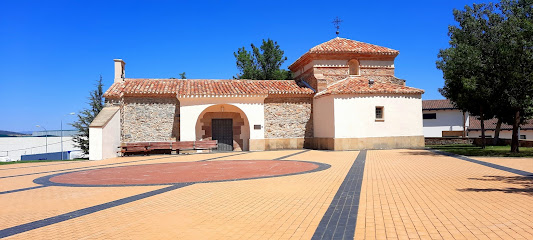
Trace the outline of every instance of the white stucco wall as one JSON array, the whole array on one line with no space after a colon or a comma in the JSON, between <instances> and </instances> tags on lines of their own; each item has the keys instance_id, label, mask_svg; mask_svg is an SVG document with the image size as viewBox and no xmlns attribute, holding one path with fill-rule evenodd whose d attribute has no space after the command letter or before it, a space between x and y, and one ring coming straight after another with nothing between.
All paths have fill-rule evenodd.
<instances>
[{"instance_id":1,"label":"white stucco wall","mask_svg":"<svg viewBox=\"0 0 533 240\"><path fill-rule=\"evenodd\" d=\"M512 130L501 130L500 133L500 138L507 139L512 139ZM521 130L519 133L519 135L526 135L526 139L529 140L533 140L533 130ZM481 131L469 131L468 133L468 137L481 137ZM486 136L494 137L495 135L494 131L490 130L486 130L485 133Z\"/></svg>"},{"instance_id":2,"label":"white stucco wall","mask_svg":"<svg viewBox=\"0 0 533 240\"><path fill-rule=\"evenodd\" d=\"M335 130L335 138L355 138L378 137L409 136L423 136L422 119L422 103L420 95L384 95L380 96L362 95L336 95L334 99L335 109L334 114ZM376 106L384 106L384 121L376 121L375 116L375 110Z\"/></svg>"},{"instance_id":3,"label":"white stucco wall","mask_svg":"<svg viewBox=\"0 0 533 240\"><path fill-rule=\"evenodd\" d=\"M120 137L120 111L117 111L105 125L101 127L89 127L89 160L100 160L117 157L118 156L117 152L121 142Z\"/></svg>"},{"instance_id":4,"label":"white stucco wall","mask_svg":"<svg viewBox=\"0 0 533 240\"><path fill-rule=\"evenodd\" d=\"M334 96L324 96L326 97L316 98L313 101L313 119L314 137L321 138L333 138L335 137L334 102Z\"/></svg>"},{"instance_id":5,"label":"white stucco wall","mask_svg":"<svg viewBox=\"0 0 533 240\"><path fill-rule=\"evenodd\" d=\"M13 160L20 160L22 155L46 153L46 149L48 149L48 152L61 152L61 137L48 137L48 139L45 137L0 137L0 157L7 157ZM82 157L81 149L75 147L71 137L63 137L63 151L74 151L71 153L71 157Z\"/></svg>"},{"instance_id":6,"label":"white stucco wall","mask_svg":"<svg viewBox=\"0 0 533 240\"><path fill-rule=\"evenodd\" d=\"M423 119L423 129L425 137L442 137L442 131L463 131L463 112L459 110L444 110L430 111L426 110L422 113L436 113L436 119ZM466 116L466 124L468 124L468 113Z\"/></svg>"},{"instance_id":7,"label":"white stucco wall","mask_svg":"<svg viewBox=\"0 0 533 240\"><path fill-rule=\"evenodd\" d=\"M248 120L250 139L264 139L264 100L267 96L263 96L259 97L213 97L191 98L178 98L180 102L180 141L194 141L200 139L202 136L197 136L196 125L198 119L205 109L213 105L224 104L232 105L239 108L245 113ZM262 125L261 129L253 129L253 125Z\"/></svg>"}]
</instances>

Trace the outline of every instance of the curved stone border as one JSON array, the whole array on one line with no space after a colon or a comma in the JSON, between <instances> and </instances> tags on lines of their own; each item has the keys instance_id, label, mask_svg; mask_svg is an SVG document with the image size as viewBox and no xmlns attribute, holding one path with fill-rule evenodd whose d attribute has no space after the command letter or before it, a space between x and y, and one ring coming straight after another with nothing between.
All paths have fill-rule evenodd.
<instances>
[{"instance_id":1,"label":"curved stone border","mask_svg":"<svg viewBox=\"0 0 533 240\"><path fill-rule=\"evenodd\" d=\"M297 160L273 160L276 161L291 161L307 163L314 164L318 166L317 168L311 170L286 174L267 176L234 179L230 179L211 181L186 182L174 183L168 183L146 184L118 184L102 185L88 184L86 185L82 184L78 184L58 183L50 181L51 178L61 175L73 173L78 172L89 171L85 170L66 172L46 176L34 179L34 183L45 186L56 186L79 187L119 187L142 186L163 186L183 184L187 184L189 185L197 183L225 182L232 181L238 181L260 179L268 178L289 176L310 173L325 170L331 167L331 165L323 163L309 161ZM154 163L152 164L130 165L131 166L139 166L148 165L163 164L161 163ZM261 160L252 160L255 161L274 161L270 159L263 159ZM104 169L128 167L126 166L120 166L118 167L110 167ZM200 161L193 161L196 162L202 162ZM103 169L105 168L97 168L99 169ZM90 170L96 170L95 168Z\"/></svg>"}]
</instances>

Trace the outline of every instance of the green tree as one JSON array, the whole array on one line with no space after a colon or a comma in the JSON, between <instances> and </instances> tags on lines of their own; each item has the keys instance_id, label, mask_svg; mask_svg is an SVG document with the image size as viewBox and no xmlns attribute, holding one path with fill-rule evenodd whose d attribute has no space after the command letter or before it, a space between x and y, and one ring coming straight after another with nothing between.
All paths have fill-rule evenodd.
<instances>
[{"instance_id":1,"label":"green tree","mask_svg":"<svg viewBox=\"0 0 533 240\"><path fill-rule=\"evenodd\" d=\"M519 138L518 133L519 127L524 121L533 117L533 0L503 0L497 5L501 13L502 23L494 27L498 34L497 38L492 40L496 46L497 59L493 60L498 63L494 68L494 73L500 81L499 84L495 84L500 94L499 104L504 104L503 110L505 114L503 121L513 126L511 152L519 152Z\"/></svg>"},{"instance_id":2,"label":"green tree","mask_svg":"<svg viewBox=\"0 0 533 240\"><path fill-rule=\"evenodd\" d=\"M291 75L290 71L284 69L280 69L281 65L288 59L284 56L284 52L276 42L270 39L265 40L263 38L262 44L259 49L253 44L251 44L252 51L247 51L245 47L239 48L237 52L233 52L236 59L236 65L240 72L235 78L240 79L251 79L255 80L259 79L270 80L277 80L290 79Z\"/></svg>"},{"instance_id":3,"label":"green tree","mask_svg":"<svg viewBox=\"0 0 533 240\"><path fill-rule=\"evenodd\" d=\"M181 79L187 79L186 74L187 73L183 72L179 74Z\"/></svg>"},{"instance_id":4,"label":"green tree","mask_svg":"<svg viewBox=\"0 0 533 240\"><path fill-rule=\"evenodd\" d=\"M441 50L438 55L437 67L443 71L443 76L445 80L445 84L443 88L439 90L441 94L453 102L458 108L478 116L481 122L482 140L482 147L485 148L485 141L484 120L489 119L493 117L492 102L494 99L495 93L491 82L495 79L490 74L491 67L489 54L492 50L489 39L493 36L490 27L491 23L498 20L493 17L493 4L474 4L473 7L466 6L464 11L454 10L454 19L460 24L457 26L449 26L450 46L448 49Z\"/></svg>"},{"instance_id":5,"label":"green tree","mask_svg":"<svg viewBox=\"0 0 533 240\"><path fill-rule=\"evenodd\" d=\"M513 125L513 137L511 147L511 152L519 152L518 130L520 125L527 119L533 118L533 0L504 0L497 4L475 4L471 7L466 6L464 11L454 10L454 16L459 26L449 26L450 48L440 51L437 67L443 71L445 85L440 92L461 108L479 116L481 120L494 116L498 118L497 129L502 122Z\"/></svg>"},{"instance_id":6,"label":"green tree","mask_svg":"<svg viewBox=\"0 0 533 240\"><path fill-rule=\"evenodd\" d=\"M79 133L73 137L74 145L82 150L84 154L89 154L89 125L103 108L104 107L102 83L102 77L101 75L96 85L96 89L90 92L89 100L88 104L89 104L88 108L83 109L77 116L78 120L71 124Z\"/></svg>"}]
</instances>

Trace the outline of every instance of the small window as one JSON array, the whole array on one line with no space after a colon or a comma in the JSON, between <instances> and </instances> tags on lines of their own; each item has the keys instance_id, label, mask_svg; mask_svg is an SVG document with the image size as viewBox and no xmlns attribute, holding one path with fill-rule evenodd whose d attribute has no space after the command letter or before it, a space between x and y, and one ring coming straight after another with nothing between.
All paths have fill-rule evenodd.
<instances>
[{"instance_id":1,"label":"small window","mask_svg":"<svg viewBox=\"0 0 533 240\"><path fill-rule=\"evenodd\" d=\"M423 119L436 119L436 113L425 113L427 114L423 114Z\"/></svg>"},{"instance_id":2,"label":"small window","mask_svg":"<svg viewBox=\"0 0 533 240\"><path fill-rule=\"evenodd\" d=\"M526 139L526 135L520 135L519 139Z\"/></svg>"},{"instance_id":3,"label":"small window","mask_svg":"<svg viewBox=\"0 0 533 240\"><path fill-rule=\"evenodd\" d=\"M360 75L359 71L360 67L359 65L359 61L355 59L353 59L348 62L349 67L349 75Z\"/></svg>"},{"instance_id":4,"label":"small window","mask_svg":"<svg viewBox=\"0 0 533 240\"><path fill-rule=\"evenodd\" d=\"M384 107L382 106L377 106L375 109L375 115L376 121L384 121Z\"/></svg>"}]
</instances>

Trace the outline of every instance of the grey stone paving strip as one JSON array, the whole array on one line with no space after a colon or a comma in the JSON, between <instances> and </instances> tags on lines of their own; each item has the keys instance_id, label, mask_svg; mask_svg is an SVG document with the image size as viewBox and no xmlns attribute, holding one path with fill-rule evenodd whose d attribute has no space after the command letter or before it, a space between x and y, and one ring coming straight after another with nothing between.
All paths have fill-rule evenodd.
<instances>
[{"instance_id":1,"label":"grey stone paving strip","mask_svg":"<svg viewBox=\"0 0 533 240\"><path fill-rule=\"evenodd\" d=\"M426 149L429 151L439 154L456 158L462 160L478 164L492 168L504 171L511 173L528 177L533 177L533 173L521 170L508 167L478 160L473 159L465 156L446 152L433 149Z\"/></svg>"},{"instance_id":2,"label":"grey stone paving strip","mask_svg":"<svg viewBox=\"0 0 533 240\"><path fill-rule=\"evenodd\" d=\"M307 149L296 153L295 153L287 155L273 159L274 160L280 160L290 157L301 154L312 150Z\"/></svg>"},{"instance_id":3,"label":"grey stone paving strip","mask_svg":"<svg viewBox=\"0 0 533 240\"><path fill-rule=\"evenodd\" d=\"M0 192L0 195L5 194L18 192L30 190L42 188L47 186L41 185L41 186L37 186L25 188L18 189L6 191Z\"/></svg>"},{"instance_id":4,"label":"grey stone paving strip","mask_svg":"<svg viewBox=\"0 0 533 240\"><path fill-rule=\"evenodd\" d=\"M4 238L21 233L55 224L97 212L139 200L150 197L167 192L187 186L192 184L178 184L155 190L124 198L113 201L90 207L74 211L56 216L32 222L24 224L1 230L0 231L0 238Z\"/></svg>"},{"instance_id":5,"label":"grey stone paving strip","mask_svg":"<svg viewBox=\"0 0 533 240\"><path fill-rule=\"evenodd\" d=\"M358 155L331 203L321 220L312 238L313 239L354 239L361 188L365 164L367 151L363 150Z\"/></svg>"}]
</instances>

